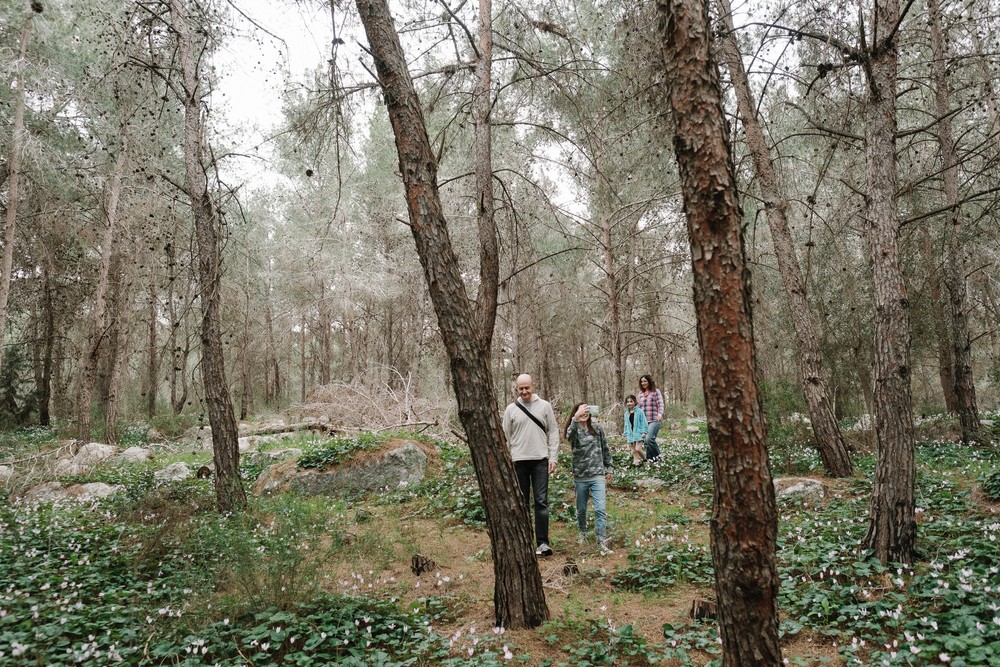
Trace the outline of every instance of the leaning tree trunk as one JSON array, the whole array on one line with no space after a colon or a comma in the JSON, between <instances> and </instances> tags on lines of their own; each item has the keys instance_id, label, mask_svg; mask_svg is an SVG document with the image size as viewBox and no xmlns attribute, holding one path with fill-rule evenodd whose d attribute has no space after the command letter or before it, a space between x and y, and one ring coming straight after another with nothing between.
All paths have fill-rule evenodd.
<instances>
[{"instance_id":1,"label":"leaning tree trunk","mask_svg":"<svg viewBox=\"0 0 1000 667\"><path fill-rule=\"evenodd\" d=\"M853 473L852 462L829 399L821 368L822 357L813 319L806 297L806 286L802 275L787 218L788 200L778 184L768 146L756 112L757 107L736 41L730 0L717 0L726 31L719 43L734 86L739 112L756 172L780 273L782 277L800 353L801 380L817 447L826 473L833 477L850 477Z\"/></svg>"},{"instance_id":2,"label":"leaning tree trunk","mask_svg":"<svg viewBox=\"0 0 1000 667\"><path fill-rule=\"evenodd\" d=\"M755 362L749 292L749 276L745 261L740 209L723 105L719 70L712 56L707 0L658 0L665 70L675 127L674 148L677 157L692 255L694 297L715 489L710 535L718 603L724 667L782 665L778 636L778 578L775 561L777 513L767 451L763 411L755 377Z\"/></svg>"},{"instance_id":3,"label":"leaning tree trunk","mask_svg":"<svg viewBox=\"0 0 1000 667\"><path fill-rule=\"evenodd\" d=\"M357 7L366 32L395 138L412 232L450 362L453 386L458 400L459 417L466 432L484 506L494 562L495 586L494 591L495 625L511 628L536 627L549 617L533 545L529 521L508 449L504 445L491 378L488 336L475 329L474 322L487 320L481 314L477 317L466 293L458 262L448 234L437 185L437 165L428 139L423 113L406 66L403 52L386 0L357 0Z\"/></svg>"},{"instance_id":4,"label":"leaning tree trunk","mask_svg":"<svg viewBox=\"0 0 1000 667\"><path fill-rule=\"evenodd\" d=\"M949 216L946 232L945 282L949 296L950 308L954 390L962 431L962 441L966 444L979 439L979 421L972 367L971 344L966 307L967 292L961 245L961 204L959 200L958 169L949 106L950 88L946 71L947 45L942 24L939 0L928 0L933 58L931 67L934 86L939 150L942 157L944 193Z\"/></svg>"},{"instance_id":5,"label":"leaning tree trunk","mask_svg":"<svg viewBox=\"0 0 1000 667\"><path fill-rule=\"evenodd\" d=\"M870 510L870 522L865 544L881 562L913 562L915 543L915 460L912 410L910 348L911 339L908 304L899 257L899 224L896 205L897 173L895 145L896 123L897 51L893 36L899 17L899 0L886 0L876 5L874 34L881 36L865 56L868 91L865 109L865 124L867 191L867 218L864 229L873 276L875 358L874 399L875 425L878 453Z\"/></svg>"},{"instance_id":6,"label":"leaning tree trunk","mask_svg":"<svg viewBox=\"0 0 1000 667\"><path fill-rule=\"evenodd\" d=\"M177 37L178 52L183 80L181 90L184 109L184 154L186 185L192 208L198 251L198 265L202 317L201 336L201 366L204 391L212 434L216 497L219 510L226 513L246 507L247 500L239 468L238 432L225 372L219 306L221 298L221 257L219 233L220 214L208 190L207 178L202 160L203 131L201 113L201 95L197 56L199 49L192 39L181 0L170 0L171 25Z\"/></svg>"}]
</instances>

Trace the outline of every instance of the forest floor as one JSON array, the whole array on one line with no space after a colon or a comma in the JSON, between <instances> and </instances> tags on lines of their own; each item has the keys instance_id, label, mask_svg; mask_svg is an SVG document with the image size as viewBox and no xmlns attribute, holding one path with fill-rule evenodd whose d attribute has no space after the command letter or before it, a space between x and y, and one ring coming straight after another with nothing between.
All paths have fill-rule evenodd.
<instances>
[{"instance_id":1,"label":"forest floor","mask_svg":"<svg viewBox=\"0 0 1000 667\"><path fill-rule=\"evenodd\" d=\"M336 592L399 599L404 607L418 604L429 596L450 596L455 602L456 617L433 627L442 636L454 638L457 652L474 646L477 638L493 636L494 621L493 592L494 577L488 537L484 531L406 515L391 507L372 507L369 521L383 548L388 540L396 544L366 563L339 562L332 570ZM561 640L576 636L593 619L604 619L612 629L631 625L635 633L652 644L664 642L663 624L676 626L689 622L692 600L714 600L712 587L678 583L666 592L640 593L617 590L610 582L611 574L628 564L629 545L612 543L613 554L600 556L595 543L576 544L576 525L552 524L554 556L538 559L551 620L536 630L504 630L505 640L528 665L551 665L569 659ZM799 637L782 645L785 657L796 657L808 664L844 665L833 642L825 637ZM431 559L437 567L419 576L413 575L405 553L414 552ZM610 496L609 501L621 514L643 499ZM369 534L361 540L373 540Z\"/></svg>"},{"instance_id":2,"label":"forest floor","mask_svg":"<svg viewBox=\"0 0 1000 667\"><path fill-rule=\"evenodd\" d=\"M116 485L124 492L92 506L56 509L22 503L14 486L0 487L0 664L105 666L112 655L122 664L244 667L273 665L379 667L619 666L719 667L722 652L715 620L690 618L693 601L715 599L708 530L713 498L712 462L703 421L660 431L663 461L633 467L624 445L611 438L616 473L608 491L608 533L613 554L600 555L591 525L588 542L578 544L568 451L549 483L551 557L538 559L550 619L535 629L513 630L494 627L492 555L477 485L467 446L424 438L420 447L431 455L427 477L419 484L346 498L252 493L244 513L218 515L211 478L159 484L153 474L169 464L205 465L212 453L186 443L153 445L155 461L101 466L88 474L60 478L61 483L96 481ZM882 565L863 552L875 459L866 436L848 432L857 472L847 480L823 477L818 456L798 432L773 427L769 453L774 477L810 477L824 485L823 499L786 498L778 500L778 603L782 656L786 665L842 667L944 665L951 667L993 667L1000 664L1000 483L997 426L988 444L969 448L955 443L947 419L922 424L917 448L917 563ZM367 459L394 438L369 434L334 437L302 433L301 441L267 446L301 448L300 469ZM54 431L35 430L0 439L0 455L52 450L61 442ZM241 471L250 487L272 460L263 445L258 457L244 456ZM418 575L412 568L415 558L428 568Z\"/></svg>"}]
</instances>

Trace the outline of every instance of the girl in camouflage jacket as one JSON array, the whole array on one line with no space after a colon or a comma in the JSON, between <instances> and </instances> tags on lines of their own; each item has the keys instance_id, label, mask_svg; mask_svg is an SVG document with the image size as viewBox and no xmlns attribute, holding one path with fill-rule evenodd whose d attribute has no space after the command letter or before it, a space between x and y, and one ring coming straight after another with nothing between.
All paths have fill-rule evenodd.
<instances>
[{"instance_id":1,"label":"girl in camouflage jacket","mask_svg":"<svg viewBox=\"0 0 1000 667\"><path fill-rule=\"evenodd\" d=\"M578 543L586 542L588 498L592 499L594 508L596 535L601 554L611 553L608 546L606 530L607 519L606 504L606 488L612 477L612 458L603 429L592 422L589 405L579 402L574 408L565 431L566 437L571 446L573 455L573 471L579 534Z\"/></svg>"}]
</instances>

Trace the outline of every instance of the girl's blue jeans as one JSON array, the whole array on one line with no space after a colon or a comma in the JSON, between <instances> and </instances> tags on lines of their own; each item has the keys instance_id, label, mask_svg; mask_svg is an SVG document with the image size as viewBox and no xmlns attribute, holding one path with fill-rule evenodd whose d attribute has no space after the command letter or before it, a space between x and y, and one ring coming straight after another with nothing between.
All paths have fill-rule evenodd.
<instances>
[{"instance_id":1,"label":"girl's blue jeans","mask_svg":"<svg viewBox=\"0 0 1000 667\"><path fill-rule=\"evenodd\" d=\"M578 526L580 533L585 533L587 529L587 513L588 497L593 500L597 538L598 542L604 542L606 538L606 525L607 521L606 504L606 480L602 477L597 479L586 481L575 481L576 509Z\"/></svg>"}]
</instances>

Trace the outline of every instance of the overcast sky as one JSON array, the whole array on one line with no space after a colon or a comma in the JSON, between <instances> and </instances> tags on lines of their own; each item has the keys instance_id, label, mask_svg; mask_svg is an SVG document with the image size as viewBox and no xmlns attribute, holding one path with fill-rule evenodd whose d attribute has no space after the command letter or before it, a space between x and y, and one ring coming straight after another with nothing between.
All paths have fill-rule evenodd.
<instances>
[{"instance_id":1,"label":"overcast sky","mask_svg":"<svg viewBox=\"0 0 1000 667\"><path fill-rule=\"evenodd\" d=\"M213 125L225 138L225 142L238 152L253 153L255 148L272 135L281 118L282 95L286 88L303 82L307 71L316 69L329 58L332 29L329 5L314 2L307 5L286 0L232 0L232 4L248 17L272 34L264 32L234 10L230 10L232 23L238 33L228 39L213 58L220 79L211 101ZM242 164L236 171L241 172L246 168L255 173L260 168ZM266 144L259 152L267 154Z\"/></svg>"}]
</instances>

